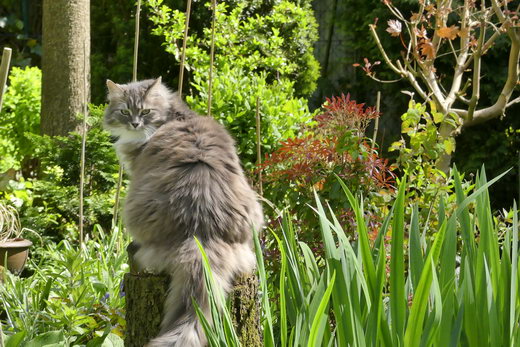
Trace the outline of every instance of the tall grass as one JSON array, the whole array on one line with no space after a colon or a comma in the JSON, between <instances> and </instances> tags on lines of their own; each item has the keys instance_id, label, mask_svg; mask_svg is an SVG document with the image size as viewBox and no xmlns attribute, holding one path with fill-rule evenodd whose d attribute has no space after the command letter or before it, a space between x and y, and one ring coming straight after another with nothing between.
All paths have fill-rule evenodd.
<instances>
[{"instance_id":1,"label":"tall grass","mask_svg":"<svg viewBox=\"0 0 520 347\"><path fill-rule=\"evenodd\" d=\"M348 238L331 210L316 195L316 212L320 222L325 257L317 259L306 244L298 241L289 217L283 219L281 236L275 236L280 252L280 276L267 276L258 237L255 232L255 245L262 296L263 338L265 346L513 346L520 345L520 302L518 291L520 276L518 265L518 214L515 202L512 222L500 231L491 211L487 188L502 176L487 182L484 172L478 176L473 193L468 196L463 191L459 174L454 170L453 177L458 207L448 216L440 203L438 228L431 239L422 232L419 223L417 206L412 206L411 217L405 218L406 196L406 179L400 183L397 198L374 243L370 243L362 205L341 181L346 197L352 207L356 217L358 239L354 241ZM228 332L208 325L206 331L211 346L222 345L212 343L214 334L218 334L220 342ZM391 236L390 246L385 236ZM277 282L271 282L269 278L278 278ZM387 245L390 249L388 261Z\"/></svg>"}]
</instances>

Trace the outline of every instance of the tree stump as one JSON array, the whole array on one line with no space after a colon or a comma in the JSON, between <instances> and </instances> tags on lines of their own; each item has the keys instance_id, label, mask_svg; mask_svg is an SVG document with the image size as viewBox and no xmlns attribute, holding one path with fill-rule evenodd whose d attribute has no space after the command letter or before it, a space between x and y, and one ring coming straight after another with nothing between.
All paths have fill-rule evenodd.
<instances>
[{"instance_id":1,"label":"tree stump","mask_svg":"<svg viewBox=\"0 0 520 347\"><path fill-rule=\"evenodd\" d=\"M124 289L126 301L126 331L124 343L126 347L141 347L146 345L150 340L158 335L163 313L163 307L170 280L167 274L156 274L140 271L133 260L133 256L137 248L132 242L127 249L129 257L130 272L124 276ZM249 347L258 347L262 346L260 330L260 307L258 297L258 280L255 274L238 278L233 290L229 296L231 304L231 313L236 332L242 345Z\"/></svg>"}]
</instances>

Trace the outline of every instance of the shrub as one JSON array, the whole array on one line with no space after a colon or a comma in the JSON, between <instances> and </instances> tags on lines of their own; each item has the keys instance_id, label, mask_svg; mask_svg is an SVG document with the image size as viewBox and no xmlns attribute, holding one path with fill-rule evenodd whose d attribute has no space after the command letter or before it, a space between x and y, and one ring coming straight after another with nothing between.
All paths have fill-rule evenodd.
<instances>
[{"instance_id":1,"label":"shrub","mask_svg":"<svg viewBox=\"0 0 520 347\"><path fill-rule=\"evenodd\" d=\"M261 102L263 151L271 151L278 142L294 135L299 125L308 121L311 117L306 102L301 96L310 94L315 88L315 82L318 76L318 64L312 55L312 44L317 38L317 27L308 1L298 5L289 1L275 2L265 13L249 2L238 0L231 6L224 2L217 4L215 36L215 59L214 63L212 115L229 129L239 144L239 153L247 169L255 164L256 122L255 118L256 98ZM186 52L186 69L190 71L192 85L191 94L187 98L188 103L201 114L207 113L211 31L208 26L198 32L190 31ZM151 19L156 26L154 33L164 37L166 50L180 60L185 14L169 8L160 0L148 0L147 4L153 13Z\"/></svg>"},{"instance_id":2,"label":"shrub","mask_svg":"<svg viewBox=\"0 0 520 347\"><path fill-rule=\"evenodd\" d=\"M4 96L4 101L0 118L0 157L2 157L2 161L0 161L0 173L12 168L20 169L23 161L29 157L34 151L34 145L26 134L29 133L39 133L39 122L41 87L41 71L36 67L29 67L23 68L13 67L10 72L9 79L9 86Z\"/></svg>"},{"instance_id":3,"label":"shrub","mask_svg":"<svg viewBox=\"0 0 520 347\"><path fill-rule=\"evenodd\" d=\"M11 181L6 191L2 192L5 199L9 200L20 209L20 213L23 225L40 233L57 239L68 238L73 240L77 239L77 225L79 218L79 183L81 136L77 133L72 133L66 137L57 136L53 137L31 134L30 139L35 145L33 154L40 162L38 178L20 179L16 181ZM118 162L110 141L109 135L101 127L103 107L92 106L86 145L85 182L84 196L85 208L84 223L87 230L91 230L94 224L100 224L105 228L109 228L111 224L115 193L115 188L118 175Z\"/></svg>"},{"instance_id":4,"label":"shrub","mask_svg":"<svg viewBox=\"0 0 520 347\"><path fill-rule=\"evenodd\" d=\"M440 125L447 124L454 128L459 125L457 116L450 113L446 116L437 111L434 103L423 104L410 100L407 112L402 115L401 132L403 136L400 140L395 142L390 146L389 150L398 152L396 166L402 174L406 174L410 178L407 186L409 199L418 205L422 212L419 218L426 228L426 233L429 235L437 230L438 224L438 214L437 207L444 209L449 213L453 212L456 206L456 199L453 182L450 178L450 172L446 173L437 167L443 155L451 155L455 147L455 139L451 137L443 137L439 130ZM467 193L471 187L470 181L463 181L462 186ZM409 217L412 212L410 203L406 211Z\"/></svg>"},{"instance_id":5,"label":"shrub","mask_svg":"<svg viewBox=\"0 0 520 347\"><path fill-rule=\"evenodd\" d=\"M367 216L372 216L370 230L376 235L381 221L378 209L384 209L391 197L393 189L393 176L387 161L379 157L376 148L371 147L371 142L364 137L366 128L371 120L379 116L375 109L351 100L349 95L327 99L322 113L314 117L315 125L307 129L306 134L281 143L280 148L266 158L261 167L264 175L265 196L273 202L284 203L296 217L296 224L302 234L300 238L317 249L321 247L315 243L319 238L317 234L318 226L312 210L307 207L313 200L313 190L317 191L325 198L332 209L336 212L340 222L349 235L353 235L354 225L354 217L349 203L345 200L336 176L341 177L351 189L366 197L366 208Z\"/></svg>"},{"instance_id":6,"label":"shrub","mask_svg":"<svg viewBox=\"0 0 520 347\"><path fill-rule=\"evenodd\" d=\"M312 116L308 109L306 99L294 97L293 83L285 79L278 81L273 81L270 85L266 80L266 73L247 75L241 70L224 66L221 70L216 72L213 79L213 95L212 116L224 124L237 140L238 153L247 170L251 169L256 161L256 103L258 97L261 122L261 146L263 153L271 152L281 140L293 137L298 134L301 126L311 120ZM199 93L197 96L187 96L187 102L202 115L207 112L208 90L207 80L196 74L193 85Z\"/></svg>"}]
</instances>

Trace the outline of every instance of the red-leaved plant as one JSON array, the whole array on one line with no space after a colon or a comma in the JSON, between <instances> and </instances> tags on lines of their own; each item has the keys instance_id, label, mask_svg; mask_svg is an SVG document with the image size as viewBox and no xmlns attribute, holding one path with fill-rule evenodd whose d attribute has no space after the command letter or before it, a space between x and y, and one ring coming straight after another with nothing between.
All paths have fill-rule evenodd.
<instances>
[{"instance_id":1,"label":"red-leaved plant","mask_svg":"<svg viewBox=\"0 0 520 347\"><path fill-rule=\"evenodd\" d=\"M263 171L264 188L264 196L278 205L284 202L296 219L295 223L300 239L313 246L319 252L320 245L317 240L320 240L318 222L314 212L308 205L314 206L313 190L317 191L322 199L326 200L342 224L345 231L354 237L355 224L354 217L346 198L335 176L340 177L352 191L362 194L365 198L365 210L371 224L370 237L375 238L381 221L379 216L384 215L379 209L385 209L394 189L394 177L387 160L379 157L377 150L369 140L365 138L365 132L371 120L379 116L375 108L366 106L350 99L350 95L329 98L322 108L323 112L315 117L313 126L304 129L304 135L282 142L279 148L266 157L259 169Z\"/></svg>"}]
</instances>

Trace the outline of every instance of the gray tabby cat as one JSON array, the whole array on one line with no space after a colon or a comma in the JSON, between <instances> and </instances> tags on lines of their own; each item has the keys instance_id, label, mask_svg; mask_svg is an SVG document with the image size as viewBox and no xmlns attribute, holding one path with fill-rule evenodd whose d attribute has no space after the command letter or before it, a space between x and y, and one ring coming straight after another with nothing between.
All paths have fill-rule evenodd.
<instances>
[{"instance_id":1,"label":"gray tabby cat","mask_svg":"<svg viewBox=\"0 0 520 347\"><path fill-rule=\"evenodd\" d=\"M166 272L172 275L159 336L150 342L148 346L168 346L185 347L206 345L206 339L191 302L193 296L209 319L209 307L206 295L200 253L194 239L194 235L201 241L209 258L217 284L227 293L231 288L237 274L250 272L254 268L255 260L251 242L252 228L259 229L263 223L263 214L256 195L247 182L236 153L234 141L225 129L210 117L203 117L190 110L177 94L168 90L159 78L121 85L107 80L109 105L105 112L105 128L120 139L114 144L119 157L130 174L131 181L123 213L124 224L134 240L140 247L136 254L136 259L141 266L155 272Z\"/></svg>"}]
</instances>

